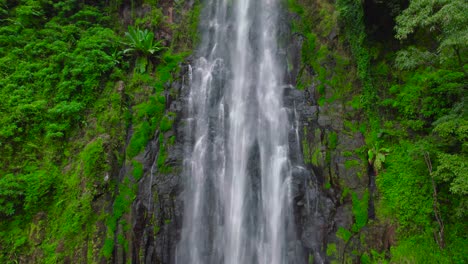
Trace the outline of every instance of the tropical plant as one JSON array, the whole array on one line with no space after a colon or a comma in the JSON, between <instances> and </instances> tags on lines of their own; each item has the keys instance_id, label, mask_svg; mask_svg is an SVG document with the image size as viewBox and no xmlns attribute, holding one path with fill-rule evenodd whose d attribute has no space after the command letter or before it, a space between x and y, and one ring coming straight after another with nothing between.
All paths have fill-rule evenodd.
<instances>
[{"instance_id":1,"label":"tropical plant","mask_svg":"<svg viewBox=\"0 0 468 264\"><path fill-rule=\"evenodd\" d=\"M162 41L154 42L154 33L146 29L142 30L137 27L129 26L128 30L125 35L127 41L123 43L128 47L122 52L125 54L131 53L136 54L136 60L135 67L142 73L146 71L150 57L154 55L165 48L162 45Z\"/></svg>"},{"instance_id":2,"label":"tropical plant","mask_svg":"<svg viewBox=\"0 0 468 264\"><path fill-rule=\"evenodd\" d=\"M385 162L385 156L391 151L387 148L379 148L375 145L374 147L368 150L368 159L369 165L373 167L376 176L379 172L383 167L383 163Z\"/></svg>"},{"instance_id":3,"label":"tropical plant","mask_svg":"<svg viewBox=\"0 0 468 264\"><path fill-rule=\"evenodd\" d=\"M131 26L128 27L128 32L124 33L127 39L129 41L125 43L130 47L126 49L125 48L124 53L135 52L141 53L141 55L147 56L152 55L159 51L163 49L162 45L162 41L154 42L154 33L147 30L148 29L142 30Z\"/></svg>"}]
</instances>

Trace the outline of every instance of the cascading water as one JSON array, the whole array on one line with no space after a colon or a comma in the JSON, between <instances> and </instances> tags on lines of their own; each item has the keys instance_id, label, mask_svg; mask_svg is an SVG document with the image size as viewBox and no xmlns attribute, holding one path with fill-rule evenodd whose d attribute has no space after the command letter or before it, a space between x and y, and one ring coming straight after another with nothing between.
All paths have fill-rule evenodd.
<instances>
[{"instance_id":1,"label":"cascading water","mask_svg":"<svg viewBox=\"0 0 468 264\"><path fill-rule=\"evenodd\" d=\"M288 131L290 127L287 111L282 102L283 78L278 62L277 31L279 0L207 0L202 17L202 40L198 53L199 57L193 69L193 77L188 105L189 113L185 160L184 218L181 239L177 247L176 260L178 264L195 263L199 264L276 263L294 263L288 243L295 240L289 185L291 174L291 165L289 160Z\"/></svg>"}]
</instances>

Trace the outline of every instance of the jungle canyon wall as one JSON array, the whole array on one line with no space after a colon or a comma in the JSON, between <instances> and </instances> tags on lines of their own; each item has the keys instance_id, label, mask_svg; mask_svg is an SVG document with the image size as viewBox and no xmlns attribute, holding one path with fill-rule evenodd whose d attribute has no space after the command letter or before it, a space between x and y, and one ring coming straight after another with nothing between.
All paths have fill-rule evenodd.
<instances>
[{"instance_id":1,"label":"jungle canyon wall","mask_svg":"<svg viewBox=\"0 0 468 264\"><path fill-rule=\"evenodd\" d=\"M293 208L298 240L296 245L299 249L297 259L292 263L321 263L343 259L345 255L357 248L363 251L367 250L360 240L353 238L354 234L360 232L366 223L369 198L367 164L358 154L364 144L363 134L357 129L360 121L355 118L361 111L344 102L352 102L350 80L358 81L349 62L350 58L343 49L334 53L328 50L328 45L338 45L336 14L315 20L325 19L322 23L328 23L328 32L321 32L319 55L315 55L314 32L308 32L305 25L311 17L302 17L297 14L284 12L280 17L280 21L292 21L283 24L278 30L281 53L286 55L281 64L285 76L285 82L294 85L284 89L283 99L286 107L290 109L289 119L294 123L289 142L290 157L295 165L292 172ZM134 229L137 234L138 250L141 261L148 260L164 263L172 263L183 226L183 192L184 180L182 165L184 144L191 142L186 136L188 98L190 87L187 83L181 84L174 83L175 87L181 87L179 97L173 104L179 106L171 135L175 135L175 145L169 148L169 160L178 165L177 174L154 172L152 162L157 152L157 146L161 136L155 138L143 156L149 157L149 161L144 162L144 172L133 211L135 215ZM311 4L306 11L311 13L322 8L333 13L333 6L327 2L322 6ZM186 81L192 78L190 62L183 67L181 79ZM381 227L374 235L375 244L385 244L380 237L385 227ZM335 76L322 76L318 81L315 70L336 72ZM333 79L335 85L325 84L329 78ZM158 216L151 223L148 215ZM336 235L338 229L343 233L342 237ZM349 260L360 256L346 256ZM345 128L345 121L351 123ZM342 64L336 65L335 59ZM155 199L152 204L149 198ZM153 189L148 188L148 183Z\"/></svg>"},{"instance_id":2,"label":"jungle canyon wall","mask_svg":"<svg viewBox=\"0 0 468 264\"><path fill-rule=\"evenodd\" d=\"M186 149L193 141L187 136L190 89L200 37L198 28L203 4L198 1L109 1L105 3L82 1L8 1L0 1L1 87L0 156L0 263L175 263L183 228L185 179L183 167ZM421 21L417 0L409 1L290 0L278 2L281 7L277 32L279 65L285 84L281 100L288 110L288 138L291 180L292 213L296 240L287 241L289 248L296 248L294 263L467 263L466 210L466 115L466 44L455 41L451 34L462 35L467 16L461 15L467 7L463 0L441 1L431 7L431 23L444 30L434 32ZM442 20L444 12L451 12L452 21ZM406 21L416 21L412 28Z\"/></svg>"}]
</instances>

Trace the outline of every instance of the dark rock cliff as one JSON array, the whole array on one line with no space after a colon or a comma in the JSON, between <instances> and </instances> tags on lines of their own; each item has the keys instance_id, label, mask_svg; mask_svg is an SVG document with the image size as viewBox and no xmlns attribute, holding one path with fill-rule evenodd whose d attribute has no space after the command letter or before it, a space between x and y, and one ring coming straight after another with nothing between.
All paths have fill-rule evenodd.
<instances>
[{"instance_id":1,"label":"dark rock cliff","mask_svg":"<svg viewBox=\"0 0 468 264\"><path fill-rule=\"evenodd\" d=\"M349 154L364 145L363 135L359 132L353 132L344 127L345 117L358 115L358 111L346 106L342 99L321 105L318 102L317 80L312 81L311 85L299 91L295 86L300 65L301 49L304 40L302 36L286 31L281 35L290 36L291 40L285 50L290 66L284 69L289 77L285 82L293 86L284 90L284 103L291 111L291 119L295 125L294 129L290 132L290 141L291 159L295 167L294 173L295 195L295 213L298 236L310 263L326 263L339 258L337 254L327 249L329 244L333 244L338 248L344 248L344 242L335 236L339 226L350 229L353 223L352 205L350 199L343 192L346 187L359 194L363 194L368 184L368 180L366 172L366 164L355 154ZM355 161L352 166L346 167L345 163L350 160ZM314 79L315 73L310 71L305 73Z\"/></svg>"},{"instance_id":2,"label":"dark rock cliff","mask_svg":"<svg viewBox=\"0 0 468 264\"><path fill-rule=\"evenodd\" d=\"M183 206L180 195L183 190L182 177L182 166L184 157L185 113L185 103L189 90L188 81L188 64L181 65L180 79L171 84L172 95L168 95L168 110L175 113L177 117L171 130L164 133L163 137L175 136L175 143L167 149L168 155L165 166L172 166L171 173L159 172L155 164L158 160L160 131L156 131L154 138L140 157L144 168L144 174L138 185L138 191L137 196L132 206L131 219L133 237L131 243L131 257L132 263L174 263L174 254L181 231Z\"/></svg>"},{"instance_id":3,"label":"dark rock cliff","mask_svg":"<svg viewBox=\"0 0 468 264\"><path fill-rule=\"evenodd\" d=\"M291 33L289 26L285 25L280 28L280 35L289 40L281 51L285 56L284 66L285 76L284 103L290 110L291 129L290 134L290 152L293 170L294 209L298 241L291 241L293 248L300 244L301 262L326 263L340 259L351 246L336 235L339 227L351 230L355 222L351 194L362 200L369 184L369 178L367 174L367 164L354 152L365 144L363 135L345 125L346 122L356 122L359 111L344 103L351 98L345 96L324 104L319 104L317 87L320 81L314 79L316 73L311 69L306 72L314 81L302 90L296 89L297 78L301 64L301 49L304 39L301 35ZM186 113L185 109L189 88L189 60L181 66L180 76L172 83L167 84L167 102L167 108L177 116L172 129L162 134L163 138L175 137L175 143L167 149L168 155L165 163L173 168L170 173L159 172L155 165L159 151L160 132L156 131L154 138L148 145L145 151L137 157L144 165L144 174L138 184L138 191L129 219L131 223L129 240L130 252L116 257L117 263L123 263L130 260L134 263L174 263L174 256L182 225L183 202L181 199L183 190L182 173L183 169L185 124ZM330 42L336 42L337 28L329 38ZM290 21L298 18L286 14L285 20ZM324 93L331 93L331 87L327 87ZM323 67L330 67L333 61Z\"/></svg>"}]
</instances>

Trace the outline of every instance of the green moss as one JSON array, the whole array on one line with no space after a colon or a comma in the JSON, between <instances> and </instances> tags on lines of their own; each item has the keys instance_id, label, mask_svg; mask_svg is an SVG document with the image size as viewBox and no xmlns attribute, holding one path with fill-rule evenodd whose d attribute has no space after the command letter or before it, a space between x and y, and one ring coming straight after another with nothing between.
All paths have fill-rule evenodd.
<instances>
[{"instance_id":1,"label":"green moss","mask_svg":"<svg viewBox=\"0 0 468 264\"><path fill-rule=\"evenodd\" d=\"M329 243L331 244L327 244L327 248L326 252L327 256L333 256L337 254L337 250L336 245L335 243Z\"/></svg>"},{"instance_id":2,"label":"green moss","mask_svg":"<svg viewBox=\"0 0 468 264\"><path fill-rule=\"evenodd\" d=\"M119 190L118 194L115 198L113 205L113 210L111 215L107 219L107 235L103 249L101 251L104 257L108 258L112 255L114 247L114 235L116 231L119 224L122 224L120 220L124 214L129 212L131 205L136 197L136 186L126 177L121 184L118 185Z\"/></svg>"},{"instance_id":3,"label":"green moss","mask_svg":"<svg viewBox=\"0 0 468 264\"><path fill-rule=\"evenodd\" d=\"M366 253L365 253L361 255L360 260L362 264L370 264L372 263L371 260L370 256Z\"/></svg>"},{"instance_id":4,"label":"green moss","mask_svg":"<svg viewBox=\"0 0 468 264\"><path fill-rule=\"evenodd\" d=\"M136 18L134 24L136 27L143 28L147 28L153 30L154 30L163 23L164 15L162 11L162 9L156 7L154 2L153 4L147 5L151 10L150 12L146 12L144 17L140 17Z\"/></svg>"},{"instance_id":5,"label":"green moss","mask_svg":"<svg viewBox=\"0 0 468 264\"><path fill-rule=\"evenodd\" d=\"M331 150L335 150L337 146L338 138L338 136L336 132L333 131L328 134L328 148Z\"/></svg>"},{"instance_id":6,"label":"green moss","mask_svg":"<svg viewBox=\"0 0 468 264\"><path fill-rule=\"evenodd\" d=\"M357 160L353 159L349 159L345 161L345 168L348 169L355 167L358 167L360 164L361 163Z\"/></svg>"},{"instance_id":7,"label":"green moss","mask_svg":"<svg viewBox=\"0 0 468 264\"><path fill-rule=\"evenodd\" d=\"M315 166L320 166L321 162L322 158L323 160L322 154L319 147L315 147L317 148L314 148L314 151L311 158L311 163Z\"/></svg>"},{"instance_id":8,"label":"green moss","mask_svg":"<svg viewBox=\"0 0 468 264\"><path fill-rule=\"evenodd\" d=\"M133 176L135 180L136 181L140 180L143 175L143 164L135 160L132 160L133 171L132 172Z\"/></svg>"},{"instance_id":9,"label":"green moss","mask_svg":"<svg viewBox=\"0 0 468 264\"><path fill-rule=\"evenodd\" d=\"M311 32L306 32L305 37L302 47L302 52L301 50L302 57L301 62L308 65L315 65L316 47L317 43L316 45L317 38L315 34Z\"/></svg>"},{"instance_id":10,"label":"green moss","mask_svg":"<svg viewBox=\"0 0 468 264\"><path fill-rule=\"evenodd\" d=\"M344 199L346 199L346 198L349 194L350 193L350 189L348 187L344 187L340 198L340 202L343 203Z\"/></svg>"},{"instance_id":11,"label":"green moss","mask_svg":"<svg viewBox=\"0 0 468 264\"><path fill-rule=\"evenodd\" d=\"M146 121L135 127L135 131L131 139L127 148L127 155L130 159L131 158L135 157L139 152L145 148L149 140L152 136L153 132L153 130L150 123Z\"/></svg>"},{"instance_id":12,"label":"green moss","mask_svg":"<svg viewBox=\"0 0 468 264\"><path fill-rule=\"evenodd\" d=\"M161 133L159 137L160 145L157 162L158 170L163 173L168 173L172 171L172 169L170 166L166 166L166 161L168 154L167 149L166 149L168 144L165 141L164 137Z\"/></svg>"},{"instance_id":13,"label":"green moss","mask_svg":"<svg viewBox=\"0 0 468 264\"><path fill-rule=\"evenodd\" d=\"M337 233L336 232L337 237L341 239L346 243L347 243L352 236L352 233L348 230L342 227L339 227Z\"/></svg>"},{"instance_id":14,"label":"green moss","mask_svg":"<svg viewBox=\"0 0 468 264\"><path fill-rule=\"evenodd\" d=\"M297 14L301 16L303 15L305 11L303 6L296 1L298 0L287 0L287 4L289 11Z\"/></svg>"},{"instance_id":15,"label":"green moss","mask_svg":"<svg viewBox=\"0 0 468 264\"><path fill-rule=\"evenodd\" d=\"M175 113L170 112L164 115L166 101L166 97L164 95L165 88L173 81L173 76L178 74L180 64L187 55L187 53L181 53L175 54L168 50L162 57L163 63L158 65L155 73L157 79L145 78L141 75L136 74L133 76L140 76L139 79L144 85L154 84L155 90L155 94L149 97L149 101L144 101L135 106L134 123L134 133L127 149L127 155L129 158L133 158L141 152L153 136L157 127L159 127L162 132L166 132L171 128L175 118Z\"/></svg>"},{"instance_id":16,"label":"green moss","mask_svg":"<svg viewBox=\"0 0 468 264\"><path fill-rule=\"evenodd\" d=\"M158 168L159 168L161 172L167 171L166 170L165 163L167 156L167 152L164 146L163 145L160 149L157 161Z\"/></svg>"},{"instance_id":17,"label":"green moss","mask_svg":"<svg viewBox=\"0 0 468 264\"><path fill-rule=\"evenodd\" d=\"M119 244L120 245L121 245L124 250L124 252L128 252L128 242L123 234L118 234L117 236L117 240Z\"/></svg>"},{"instance_id":18,"label":"green moss","mask_svg":"<svg viewBox=\"0 0 468 264\"><path fill-rule=\"evenodd\" d=\"M176 114L172 112L168 112L163 118L161 121L160 126L160 132L164 133L165 132L169 131L171 129L175 119L176 115Z\"/></svg>"},{"instance_id":19,"label":"green moss","mask_svg":"<svg viewBox=\"0 0 468 264\"><path fill-rule=\"evenodd\" d=\"M160 229L161 228L157 225L154 225L154 233L157 234L159 233Z\"/></svg>"},{"instance_id":20,"label":"green moss","mask_svg":"<svg viewBox=\"0 0 468 264\"><path fill-rule=\"evenodd\" d=\"M357 177L360 179L362 179L363 175L363 173L359 171L359 172L356 173Z\"/></svg>"},{"instance_id":21,"label":"green moss","mask_svg":"<svg viewBox=\"0 0 468 264\"><path fill-rule=\"evenodd\" d=\"M328 164L330 164L331 160L331 153L330 151L326 151L325 158L325 162Z\"/></svg>"},{"instance_id":22,"label":"green moss","mask_svg":"<svg viewBox=\"0 0 468 264\"><path fill-rule=\"evenodd\" d=\"M175 136L171 136L169 139L168 144L169 146L173 146L175 144L175 140L176 140Z\"/></svg>"},{"instance_id":23,"label":"green moss","mask_svg":"<svg viewBox=\"0 0 468 264\"><path fill-rule=\"evenodd\" d=\"M352 231L357 232L367 224L368 216L368 208L369 192L370 191L366 190L363 195L362 199L359 199L357 193L353 192L351 193L352 201L352 210L354 218L354 223L352 227Z\"/></svg>"},{"instance_id":24,"label":"green moss","mask_svg":"<svg viewBox=\"0 0 468 264\"><path fill-rule=\"evenodd\" d=\"M107 237L105 240L102 250L102 254L106 259L110 259L111 255L112 256L114 249L114 242L113 238Z\"/></svg>"},{"instance_id":25,"label":"green moss","mask_svg":"<svg viewBox=\"0 0 468 264\"><path fill-rule=\"evenodd\" d=\"M318 105L320 106L324 106L326 102L326 100L325 96L320 96L318 99Z\"/></svg>"},{"instance_id":26,"label":"green moss","mask_svg":"<svg viewBox=\"0 0 468 264\"><path fill-rule=\"evenodd\" d=\"M106 154L103 146L103 142L102 138L98 138L88 144L80 155L82 162L83 166L83 170L84 176L90 179L97 180L97 177L100 176L104 178L103 172L109 169L106 160Z\"/></svg>"},{"instance_id":27,"label":"green moss","mask_svg":"<svg viewBox=\"0 0 468 264\"><path fill-rule=\"evenodd\" d=\"M322 8L324 9L320 9L319 13L321 20L320 18L320 23L318 27L319 27L321 34L322 37L326 37L329 36L332 30L335 26L336 22L335 20L333 11Z\"/></svg>"}]
</instances>

